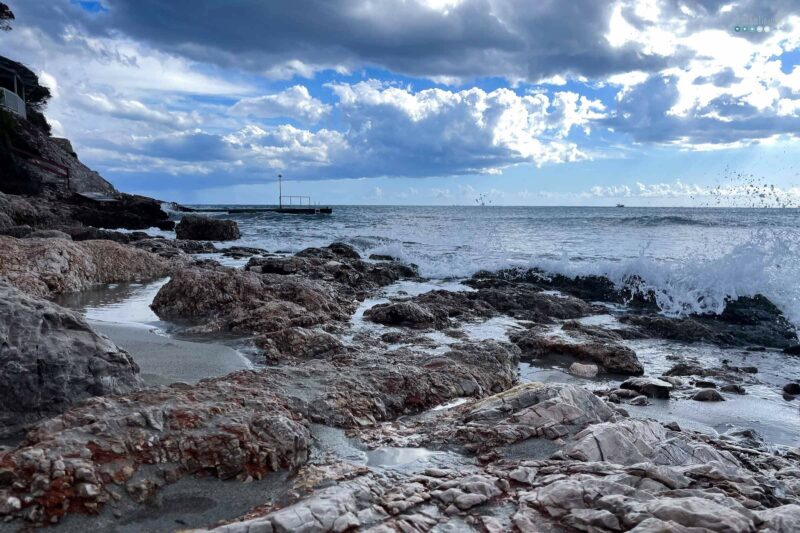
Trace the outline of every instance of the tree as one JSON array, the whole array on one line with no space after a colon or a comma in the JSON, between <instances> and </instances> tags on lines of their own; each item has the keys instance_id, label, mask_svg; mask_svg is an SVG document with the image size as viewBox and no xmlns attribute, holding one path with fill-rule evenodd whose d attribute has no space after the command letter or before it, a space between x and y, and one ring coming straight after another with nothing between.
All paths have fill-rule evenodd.
<instances>
[{"instance_id":1,"label":"tree","mask_svg":"<svg viewBox=\"0 0 800 533\"><path fill-rule=\"evenodd\" d=\"M0 31L8 31L12 29L11 25L11 21L15 19L14 15L10 8L4 3L0 2Z\"/></svg>"}]
</instances>

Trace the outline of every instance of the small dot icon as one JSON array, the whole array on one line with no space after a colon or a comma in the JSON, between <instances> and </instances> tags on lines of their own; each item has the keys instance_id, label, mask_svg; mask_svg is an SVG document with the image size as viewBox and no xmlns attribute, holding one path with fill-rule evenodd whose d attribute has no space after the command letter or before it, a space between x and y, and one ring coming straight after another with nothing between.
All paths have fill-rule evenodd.
<instances>
[{"instance_id":1,"label":"small dot icon","mask_svg":"<svg viewBox=\"0 0 800 533\"><path fill-rule=\"evenodd\" d=\"M750 31L754 32L756 31L756 27L754 26L750 28Z\"/></svg>"},{"instance_id":2,"label":"small dot icon","mask_svg":"<svg viewBox=\"0 0 800 533\"><path fill-rule=\"evenodd\" d=\"M741 27L739 26L735 26L735 32L739 32L741 31Z\"/></svg>"},{"instance_id":3,"label":"small dot icon","mask_svg":"<svg viewBox=\"0 0 800 533\"><path fill-rule=\"evenodd\" d=\"M757 28L757 32L763 32L763 28L762 26L758 26Z\"/></svg>"}]
</instances>

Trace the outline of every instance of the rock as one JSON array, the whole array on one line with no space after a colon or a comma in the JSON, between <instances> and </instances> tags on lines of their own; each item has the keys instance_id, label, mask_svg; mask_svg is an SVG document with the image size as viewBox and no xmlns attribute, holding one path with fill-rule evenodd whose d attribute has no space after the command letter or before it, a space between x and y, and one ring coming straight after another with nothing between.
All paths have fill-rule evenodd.
<instances>
[{"instance_id":1,"label":"rock","mask_svg":"<svg viewBox=\"0 0 800 533\"><path fill-rule=\"evenodd\" d=\"M256 340L256 344L265 350L267 357L273 359L280 359L286 356L302 358L324 357L343 351L344 345L337 337L317 328L290 327L261 336Z\"/></svg>"},{"instance_id":2,"label":"rock","mask_svg":"<svg viewBox=\"0 0 800 533\"><path fill-rule=\"evenodd\" d=\"M790 504L755 512L758 516L759 520L763 523L762 530L778 533L792 533L800 531L800 505L794 504Z\"/></svg>"},{"instance_id":3,"label":"rock","mask_svg":"<svg viewBox=\"0 0 800 533\"><path fill-rule=\"evenodd\" d=\"M32 295L45 297L88 289L96 284L122 282L145 281L167 276L173 266L153 254L109 241L93 241L75 242L59 239L16 239L8 237L0 237L0 276L7 278L12 285Z\"/></svg>"},{"instance_id":4,"label":"rock","mask_svg":"<svg viewBox=\"0 0 800 533\"><path fill-rule=\"evenodd\" d=\"M141 387L137 366L129 355L108 339L93 332L79 314L42 299L26 295L0 279L0 359L0 435L11 433L43 417L55 415L84 399L93 396L126 392Z\"/></svg>"},{"instance_id":5,"label":"rock","mask_svg":"<svg viewBox=\"0 0 800 533\"><path fill-rule=\"evenodd\" d=\"M648 397L664 399L669 398L670 392L673 388L672 384L656 378L650 377L639 377L629 379L621 384L619 388L634 390Z\"/></svg>"},{"instance_id":6,"label":"rock","mask_svg":"<svg viewBox=\"0 0 800 533\"><path fill-rule=\"evenodd\" d=\"M269 254L266 250L259 248L239 246L233 246L220 250L225 257L230 257L236 259L248 258L254 256Z\"/></svg>"},{"instance_id":7,"label":"rock","mask_svg":"<svg viewBox=\"0 0 800 533\"><path fill-rule=\"evenodd\" d=\"M133 500L141 503L153 497L166 482L197 474L225 479L261 478L270 472L296 469L308 459L311 436L307 423L273 392L280 387L264 372L243 371L221 378L205 380L188 388L156 388L114 396L91 398L52 419L42 422L29 432L25 440L18 448L0 454L3 466L11 469L14 494L23 503L20 511L0 512L0 516L19 516L40 524L56 522L66 512L87 512L112 499L117 487L124 487ZM73 498L71 490L64 490L62 482L51 481L52 465L59 465L58 477L80 480L74 487L81 498Z\"/></svg>"},{"instance_id":8,"label":"rock","mask_svg":"<svg viewBox=\"0 0 800 533\"><path fill-rule=\"evenodd\" d=\"M646 395L641 395L635 397L628 402L631 405L640 406L644 406L649 405L649 402Z\"/></svg>"},{"instance_id":9,"label":"rock","mask_svg":"<svg viewBox=\"0 0 800 533\"><path fill-rule=\"evenodd\" d=\"M32 227L28 225L15 225L13 226L8 226L1 230L0 229L0 234L16 238L25 238L31 235L35 231Z\"/></svg>"},{"instance_id":10,"label":"rock","mask_svg":"<svg viewBox=\"0 0 800 533\"><path fill-rule=\"evenodd\" d=\"M451 443L455 441L466 443L469 448L478 453L533 438L558 439L578 432L590 424L613 419L617 417L609 406L590 392L580 387L558 384L526 383L472 404L463 412L456 411L449 415L455 417L452 427L437 421L433 430L435 442Z\"/></svg>"},{"instance_id":11,"label":"rock","mask_svg":"<svg viewBox=\"0 0 800 533\"><path fill-rule=\"evenodd\" d=\"M661 315L632 315L621 317L622 322L635 326L647 335L686 342L708 342L723 346L740 346L745 347L755 345L772 348L786 348L797 344L797 333L795 329L778 308L763 296L757 295L752 297L741 297L734 301L729 301L720 315L697 315L681 318L666 317Z\"/></svg>"},{"instance_id":12,"label":"rock","mask_svg":"<svg viewBox=\"0 0 800 533\"><path fill-rule=\"evenodd\" d=\"M243 270L212 265L197 265L178 270L156 296L152 305L155 312L162 318L197 321L202 331L235 331L257 333L275 332L290 327L310 327L331 322L348 322L359 301L367 297L369 291L415 274L407 266L396 263L370 263L337 255L343 253L341 247L334 251L326 248L291 257L253 257Z\"/></svg>"},{"instance_id":13,"label":"rock","mask_svg":"<svg viewBox=\"0 0 800 533\"><path fill-rule=\"evenodd\" d=\"M725 401L721 394L715 389L704 389L699 391L692 396L692 399L696 401L711 401L715 402L720 401Z\"/></svg>"},{"instance_id":14,"label":"rock","mask_svg":"<svg viewBox=\"0 0 800 533\"><path fill-rule=\"evenodd\" d=\"M783 392L790 395L800 395L800 383L791 382L787 384L782 388Z\"/></svg>"},{"instance_id":15,"label":"rock","mask_svg":"<svg viewBox=\"0 0 800 533\"><path fill-rule=\"evenodd\" d=\"M524 356L539 358L555 355L572 357L579 360L595 363L607 372L634 375L639 375L643 373L643 368L636 355L632 350L621 344L607 338L599 338L595 335L591 336L582 331L567 329L567 335L559 335L555 336L541 333L533 329L520 332L515 332L510 335L510 340L520 347Z\"/></svg>"},{"instance_id":16,"label":"rock","mask_svg":"<svg viewBox=\"0 0 800 533\"><path fill-rule=\"evenodd\" d=\"M565 453L567 457L583 461L604 461L624 465L633 465L639 463L650 463L669 466L702 465L714 461L736 467L740 467L739 463L730 453L719 451L704 443L693 440L684 433L672 432L654 420L623 419L618 421L595 424L575 435L575 442L566 448Z\"/></svg>"},{"instance_id":17,"label":"rock","mask_svg":"<svg viewBox=\"0 0 800 533\"><path fill-rule=\"evenodd\" d=\"M72 240L72 237L68 234L64 232L57 230L38 230L33 232L26 236L26 238L32 238L55 239Z\"/></svg>"},{"instance_id":18,"label":"rock","mask_svg":"<svg viewBox=\"0 0 800 533\"><path fill-rule=\"evenodd\" d=\"M682 362L676 364L664 373L665 376L685 376L696 375L701 376L705 374L706 368L698 364Z\"/></svg>"},{"instance_id":19,"label":"rock","mask_svg":"<svg viewBox=\"0 0 800 533\"><path fill-rule=\"evenodd\" d=\"M180 240L199 240L222 241L236 240L240 238L240 232L238 226L235 221L216 219L204 216L191 214L188 214L183 216L179 223L175 226L176 237Z\"/></svg>"},{"instance_id":20,"label":"rock","mask_svg":"<svg viewBox=\"0 0 800 533\"><path fill-rule=\"evenodd\" d=\"M573 363L569 368L569 373L578 376L578 377L589 378L595 377L598 373L598 369L597 365L589 364Z\"/></svg>"},{"instance_id":21,"label":"rock","mask_svg":"<svg viewBox=\"0 0 800 533\"><path fill-rule=\"evenodd\" d=\"M783 352L790 355L800 355L800 344L794 344L796 345L789 346L783 349Z\"/></svg>"},{"instance_id":22,"label":"rock","mask_svg":"<svg viewBox=\"0 0 800 533\"><path fill-rule=\"evenodd\" d=\"M711 381L701 380L697 380L694 382L694 386L698 388L707 389L716 389L717 387L716 383L715 383Z\"/></svg>"},{"instance_id":23,"label":"rock","mask_svg":"<svg viewBox=\"0 0 800 533\"><path fill-rule=\"evenodd\" d=\"M417 328L429 328L434 326L436 319L432 314L422 307L412 302L396 302L398 303L380 304L367 309L364 314L364 318L373 322L393 326L401 326Z\"/></svg>"},{"instance_id":24,"label":"rock","mask_svg":"<svg viewBox=\"0 0 800 533\"><path fill-rule=\"evenodd\" d=\"M390 255L380 254L373 254L369 255L369 260L382 261L394 261L397 259L396 258Z\"/></svg>"},{"instance_id":25,"label":"rock","mask_svg":"<svg viewBox=\"0 0 800 533\"><path fill-rule=\"evenodd\" d=\"M743 386L736 384L726 384L719 389L724 392L742 395L746 394L746 390Z\"/></svg>"}]
</instances>

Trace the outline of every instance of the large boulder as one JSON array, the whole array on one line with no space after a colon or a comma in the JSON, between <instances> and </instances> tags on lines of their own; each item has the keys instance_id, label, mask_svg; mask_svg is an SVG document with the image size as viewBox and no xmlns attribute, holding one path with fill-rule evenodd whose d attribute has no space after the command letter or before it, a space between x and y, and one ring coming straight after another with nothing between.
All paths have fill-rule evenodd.
<instances>
[{"instance_id":1,"label":"large boulder","mask_svg":"<svg viewBox=\"0 0 800 533\"><path fill-rule=\"evenodd\" d=\"M13 285L29 294L45 297L88 289L96 284L124 282L145 281L167 276L172 271L172 264L153 254L109 241L96 240L80 242L73 242L61 239L18 239L0 236L0 277L4 277Z\"/></svg>"},{"instance_id":2,"label":"large boulder","mask_svg":"<svg viewBox=\"0 0 800 533\"><path fill-rule=\"evenodd\" d=\"M231 220L216 219L199 215L184 215L180 222L175 226L176 236L178 240L195 240L226 241L235 240L240 238L240 232L237 223Z\"/></svg>"},{"instance_id":3,"label":"large boulder","mask_svg":"<svg viewBox=\"0 0 800 533\"><path fill-rule=\"evenodd\" d=\"M138 367L128 354L108 339L93 332L79 314L42 299L26 295L0 279L0 435L11 433L40 418L57 414L79 401L92 396L126 392L139 387Z\"/></svg>"}]
</instances>

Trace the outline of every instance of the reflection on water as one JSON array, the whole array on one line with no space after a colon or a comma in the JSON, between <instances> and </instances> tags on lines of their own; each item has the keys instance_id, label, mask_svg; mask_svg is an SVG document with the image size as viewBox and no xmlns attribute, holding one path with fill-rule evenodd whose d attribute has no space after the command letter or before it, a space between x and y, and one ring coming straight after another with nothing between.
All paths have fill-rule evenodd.
<instances>
[{"instance_id":1,"label":"reflection on water","mask_svg":"<svg viewBox=\"0 0 800 533\"><path fill-rule=\"evenodd\" d=\"M60 296L55 301L61 305L81 312L87 320L92 321L131 325L140 325L150 327L162 327L164 324L154 312L150 309L150 305L161 287L166 284L169 278L165 278L160 280L144 284L138 283L127 283L111 284L79 292Z\"/></svg>"}]
</instances>

